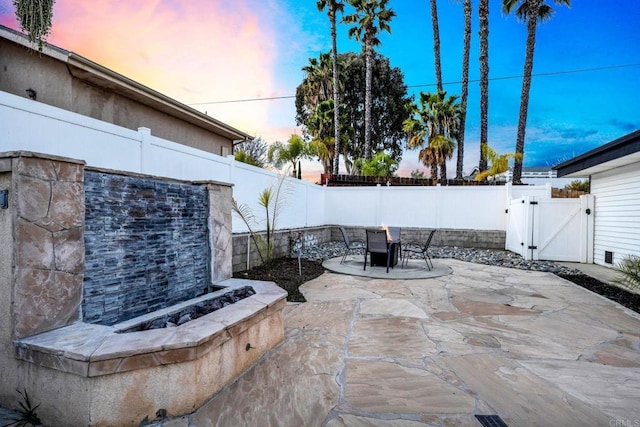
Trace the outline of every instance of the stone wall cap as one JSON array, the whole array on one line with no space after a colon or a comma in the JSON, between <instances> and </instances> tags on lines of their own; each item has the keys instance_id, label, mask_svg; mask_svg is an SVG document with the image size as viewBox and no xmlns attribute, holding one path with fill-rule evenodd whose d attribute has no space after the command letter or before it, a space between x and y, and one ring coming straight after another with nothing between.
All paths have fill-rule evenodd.
<instances>
[{"instance_id":1,"label":"stone wall cap","mask_svg":"<svg viewBox=\"0 0 640 427\"><path fill-rule=\"evenodd\" d=\"M94 172L125 176L148 179L152 179L164 181L173 182L196 185L215 185L233 187L233 184L229 183L210 180L183 180L181 179L155 175L129 171L117 170L92 166L86 166L85 170Z\"/></svg>"},{"instance_id":2,"label":"stone wall cap","mask_svg":"<svg viewBox=\"0 0 640 427\"><path fill-rule=\"evenodd\" d=\"M75 164L86 165L86 162L83 160L76 159L55 155L35 152L18 150L16 151L12 151L0 152L0 159L5 158L15 158L24 157L46 159Z\"/></svg>"},{"instance_id":3,"label":"stone wall cap","mask_svg":"<svg viewBox=\"0 0 640 427\"><path fill-rule=\"evenodd\" d=\"M89 377L106 375L171 363L185 362L197 357L198 351L203 352L212 346L220 346L230 338L244 321L251 325L272 315L274 310L282 310L283 306L279 302L286 300L287 292L272 282L237 279L229 279L216 283L224 286L226 291L244 286L253 286L256 294L177 327L147 330L128 333L117 333L117 327L78 322L67 326L14 341L18 359L54 369ZM70 369L75 365L69 361L75 361L88 367L81 371Z\"/></svg>"}]
</instances>

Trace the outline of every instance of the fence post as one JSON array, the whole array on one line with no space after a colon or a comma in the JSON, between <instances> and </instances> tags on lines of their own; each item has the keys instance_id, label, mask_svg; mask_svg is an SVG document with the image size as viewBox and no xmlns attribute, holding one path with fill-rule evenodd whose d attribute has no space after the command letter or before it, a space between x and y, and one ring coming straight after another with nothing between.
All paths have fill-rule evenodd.
<instances>
[{"instance_id":1,"label":"fence post","mask_svg":"<svg viewBox=\"0 0 640 427\"><path fill-rule=\"evenodd\" d=\"M140 173L151 173L149 172L151 149L151 129L146 127L139 127L138 132L140 136L141 145L140 146Z\"/></svg>"},{"instance_id":2,"label":"fence post","mask_svg":"<svg viewBox=\"0 0 640 427\"><path fill-rule=\"evenodd\" d=\"M581 211L580 256L580 262L592 264L594 255L594 228L595 206L595 196L590 194L580 196L581 207Z\"/></svg>"},{"instance_id":3,"label":"fence post","mask_svg":"<svg viewBox=\"0 0 640 427\"><path fill-rule=\"evenodd\" d=\"M235 156L232 154L225 156L225 158L229 166L228 167L228 174L227 178L228 178L227 182L232 183L233 183L235 167Z\"/></svg>"},{"instance_id":4,"label":"fence post","mask_svg":"<svg viewBox=\"0 0 640 427\"><path fill-rule=\"evenodd\" d=\"M538 206L538 197L532 195L527 205L528 214L529 220L527 226L528 227L527 236L529 239L528 243L525 241L528 256L527 260L539 260L539 255L538 246L541 244L540 239L540 213L539 215L540 210Z\"/></svg>"},{"instance_id":5,"label":"fence post","mask_svg":"<svg viewBox=\"0 0 640 427\"><path fill-rule=\"evenodd\" d=\"M382 200L382 188L380 183L376 184L376 190L377 198L376 203L375 220L375 224L372 224L377 226L381 225L380 219L380 215Z\"/></svg>"}]
</instances>

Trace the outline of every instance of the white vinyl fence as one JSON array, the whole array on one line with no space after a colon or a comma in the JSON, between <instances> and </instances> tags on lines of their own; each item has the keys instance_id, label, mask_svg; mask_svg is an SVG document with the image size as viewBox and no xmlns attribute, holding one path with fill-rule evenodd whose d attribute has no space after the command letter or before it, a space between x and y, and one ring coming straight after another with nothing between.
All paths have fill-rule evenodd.
<instances>
[{"instance_id":1,"label":"white vinyl fence","mask_svg":"<svg viewBox=\"0 0 640 427\"><path fill-rule=\"evenodd\" d=\"M519 254L525 259L534 260L568 261L572 262L593 263L594 205L594 195L585 195L577 199L562 199L540 198L528 196L511 200L509 207L508 224L506 239L506 249Z\"/></svg>"},{"instance_id":2,"label":"white vinyl fence","mask_svg":"<svg viewBox=\"0 0 640 427\"><path fill-rule=\"evenodd\" d=\"M501 230L507 232L507 248L529 259L590 260L584 247L593 236L586 233L593 221L576 213L575 201L550 201L551 186L415 187L378 186L374 187L325 187L285 177L278 227L284 229L330 225L363 226L394 225L407 227L482 230ZM276 191L280 178L277 173L234 161L232 156L222 157L153 136L150 129L131 130L0 91L0 151L31 151L83 160L89 166L187 180L213 180L233 184L233 194L238 203L247 205L259 219L264 217L264 209L257 204L260 193L271 185ZM242 221L234 216L233 233L248 231ZM538 201L538 210L532 210L528 201ZM263 221L256 229L265 229Z\"/></svg>"}]
</instances>

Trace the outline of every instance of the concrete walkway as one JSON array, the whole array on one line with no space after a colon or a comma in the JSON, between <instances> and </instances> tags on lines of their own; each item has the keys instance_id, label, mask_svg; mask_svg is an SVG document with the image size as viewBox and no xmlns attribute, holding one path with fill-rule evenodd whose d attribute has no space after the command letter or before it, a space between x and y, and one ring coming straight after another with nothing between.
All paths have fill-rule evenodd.
<instances>
[{"instance_id":1,"label":"concrete walkway","mask_svg":"<svg viewBox=\"0 0 640 427\"><path fill-rule=\"evenodd\" d=\"M437 278L405 280L368 278L327 273L301 287L308 303L287 305L285 316L285 339L240 378L191 415L155 424L166 426L355 426L481 426L475 415L498 415L508 426L623 426L640 424L640 316L604 298L551 274L438 259L433 263L452 272Z\"/></svg>"}]
</instances>

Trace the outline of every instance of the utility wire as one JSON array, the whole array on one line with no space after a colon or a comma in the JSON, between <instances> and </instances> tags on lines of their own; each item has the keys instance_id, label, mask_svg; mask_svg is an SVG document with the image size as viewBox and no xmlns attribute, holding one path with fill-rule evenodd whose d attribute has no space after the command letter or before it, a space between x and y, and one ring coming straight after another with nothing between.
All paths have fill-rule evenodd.
<instances>
[{"instance_id":1,"label":"utility wire","mask_svg":"<svg viewBox=\"0 0 640 427\"><path fill-rule=\"evenodd\" d=\"M635 67L640 66L640 63L629 64L606 66L572 70L557 71L537 73L532 74L532 77L549 76L554 75L571 74L605 70L621 68ZM295 95L291 95L287 96L280 96L231 100L204 102L189 104L191 106L246 102L288 99L295 98ZM490 77L489 81L517 79L522 78L522 75L516 75L512 76ZM430 84L408 85L407 88L415 88L436 86L436 83L428 83ZM461 84L461 81L444 82L443 85ZM470 79L469 83L479 82L479 79Z\"/></svg>"}]
</instances>

